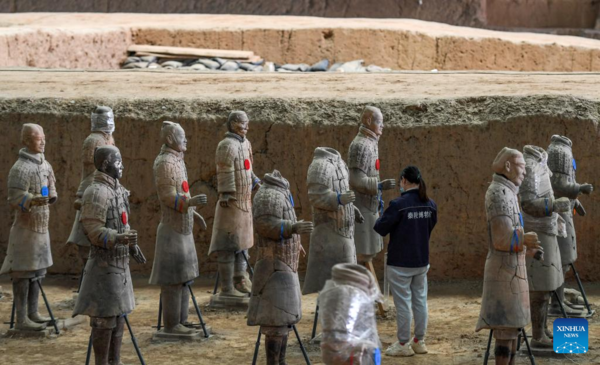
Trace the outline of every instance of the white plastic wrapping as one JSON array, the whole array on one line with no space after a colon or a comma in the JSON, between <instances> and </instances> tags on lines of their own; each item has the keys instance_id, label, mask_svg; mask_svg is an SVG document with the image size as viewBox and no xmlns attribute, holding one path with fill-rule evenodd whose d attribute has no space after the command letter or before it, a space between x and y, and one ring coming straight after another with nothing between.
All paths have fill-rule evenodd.
<instances>
[{"instance_id":1,"label":"white plastic wrapping","mask_svg":"<svg viewBox=\"0 0 600 365\"><path fill-rule=\"evenodd\" d=\"M342 265L348 277L349 270L355 270L354 275L361 276L366 280L341 280L332 279L327 281L319 296L319 318L322 329L321 351L324 363L328 365L355 364L381 364L381 346L377 331L375 303L381 299L381 294L372 275L362 266L351 264L341 264L335 266L333 272Z\"/></svg>"}]
</instances>

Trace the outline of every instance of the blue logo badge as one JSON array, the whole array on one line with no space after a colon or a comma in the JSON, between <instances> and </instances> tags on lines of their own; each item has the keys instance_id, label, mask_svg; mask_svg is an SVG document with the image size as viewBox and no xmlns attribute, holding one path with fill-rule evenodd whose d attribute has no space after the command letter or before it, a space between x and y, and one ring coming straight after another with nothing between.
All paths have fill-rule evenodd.
<instances>
[{"instance_id":1,"label":"blue logo badge","mask_svg":"<svg viewBox=\"0 0 600 365\"><path fill-rule=\"evenodd\" d=\"M554 321L553 330L553 344L555 353L562 353L567 354L571 353L575 354L580 353L587 353L588 349L588 323L587 319L581 318L559 318Z\"/></svg>"},{"instance_id":2,"label":"blue logo badge","mask_svg":"<svg viewBox=\"0 0 600 365\"><path fill-rule=\"evenodd\" d=\"M41 193L42 197L47 197L49 195L49 191L47 186L43 186L41 189Z\"/></svg>"}]
</instances>

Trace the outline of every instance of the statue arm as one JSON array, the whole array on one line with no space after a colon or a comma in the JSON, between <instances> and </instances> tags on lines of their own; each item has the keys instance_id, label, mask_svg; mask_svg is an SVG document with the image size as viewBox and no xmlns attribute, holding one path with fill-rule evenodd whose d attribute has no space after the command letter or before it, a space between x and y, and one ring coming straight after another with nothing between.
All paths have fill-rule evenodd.
<instances>
[{"instance_id":1,"label":"statue arm","mask_svg":"<svg viewBox=\"0 0 600 365\"><path fill-rule=\"evenodd\" d=\"M274 215L264 215L254 219L254 223L256 228L257 233L261 236L266 237L273 240L278 240L290 238L292 235L292 220L284 220Z\"/></svg>"},{"instance_id":2,"label":"statue arm","mask_svg":"<svg viewBox=\"0 0 600 365\"><path fill-rule=\"evenodd\" d=\"M49 204L54 204L57 200L58 196L57 195L55 174L54 174L52 166L48 163L49 172L48 181L49 200Z\"/></svg>"},{"instance_id":3,"label":"statue arm","mask_svg":"<svg viewBox=\"0 0 600 365\"><path fill-rule=\"evenodd\" d=\"M378 194L378 177L368 177L365 172L357 168L351 168L349 172L350 185L354 191L373 196Z\"/></svg>"},{"instance_id":4,"label":"statue arm","mask_svg":"<svg viewBox=\"0 0 600 365\"><path fill-rule=\"evenodd\" d=\"M574 183L576 182L570 183L568 180L568 176L564 174L560 173L554 173L551 178L552 185L555 195L567 197L571 199L576 199L580 192L580 184Z\"/></svg>"},{"instance_id":5,"label":"statue arm","mask_svg":"<svg viewBox=\"0 0 600 365\"><path fill-rule=\"evenodd\" d=\"M83 204L81 210L81 221L84 232L92 245L108 248L113 247L116 242L117 231L112 229L106 228L107 209L107 197L103 196L101 189L87 189L83 198Z\"/></svg>"},{"instance_id":6,"label":"statue arm","mask_svg":"<svg viewBox=\"0 0 600 365\"><path fill-rule=\"evenodd\" d=\"M167 207L181 213L187 213L189 206L189 199L186 195L177 193L177 190L175 180L169 176L173 176L174 172L169 170L169 165L166 163L162 163L157 166L155 170L155 176L158 196L161 202Z\"/></svg>"},{"instance_id":7,"label":"statue arm","mask_svg":"<svg viewBox=\"0 0 600 365\"><path fill-rule=\"evenodd\" d=\"M327 186L317 183L309 183L308 188L308 192L309 200L312 206L324 210L333 211L337 211L340 204L338 200L338 193L332 190Z\"/></svg>"},{"instance_id":8,"label":"statue arm","mask_svg":"<svg viewBox=\"0 0 600 365\"><path fill-rule=\"evenodd\" d=\"M31 207L31 202L34 196L34 195L28 192L29 188L29 181L19 167L13 167L10 171L8 178L8 199L9 205L12 209L25 211L29 211Z\"/></svg>"},{"instance_id":9,"label":"statue arm","mask_svg":"<svg viewBox=\"0 0 600 365\"><path fill-rule=\"evenodd\" d=\"M524 248L524 233L522 227L513 228L512 220L507 216L501 215L493 218L490 223L491 236L492 244L496 250L506 252L521 252Z\"/></svg>"},{"instance_id":10,"label":"statue arm","mask_svg":"<svg viewBox=\"0 0 600 365\"><path fill-rule=\"evenodd\" d=\"M221 142L217 148L216 159L218 190L218 194L229 193L236 193L235 172L234 164L235 160L234 152L230 144Z\"/></svg>"},{"instance_id":11,"label":"statue arm","mask_svg":"<svg viewBox=\"0 0 600 365\"><path fill-rule=\"evenodd\" d=\"M546 198L538 198L521 202L521 206L523 211L529 215L540 218L540 217L544 217L551 216L554 211L554 197L548 197Z\"/></svg>"}]
</instances>

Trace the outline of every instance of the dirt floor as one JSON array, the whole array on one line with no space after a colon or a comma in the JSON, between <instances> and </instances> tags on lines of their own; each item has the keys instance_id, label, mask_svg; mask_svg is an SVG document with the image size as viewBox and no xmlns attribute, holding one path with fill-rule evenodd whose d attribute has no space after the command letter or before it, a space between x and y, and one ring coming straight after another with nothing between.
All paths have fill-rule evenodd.
<instances>
[{"instance_id":1,"label":"dirt floor","mask_svg":"<svg viewBox=\"0 0 600 365\"><path fill-rule=\"evenodd\" d=\"M213 329L213 336L201 343L183 344L153 343L151 339L158 309L159 288L147 285L146 277L137 277L134 282L137 305L136 309L129 317L147 364L207 364L212 363L237 365L251 363L258 328L246 326L244 311L232 312L207 308L213 281L207 279L198 281L193 289L203 312L204 319ZM383 364L431 365L448 364L482 364L488 332L474 333L480 305L481 281L452 282L431 282L429 292L429 323L427 339L430 354L404 359L395 359L383 356ZM80 364L84 362L90 328L86 323L64 332L57 338L38 340L0 339L0 364L33 364L40 363L63 364ZM76 277L54 276L45 281L44 287L56 315L61 318L70 317L73 292L77 284ZM537 364L592 364L600 362L600 324L596 316L589 321L590 353L583 355L555 355L550 358L536 357ZM307 346L311 362L317 364L321 363L319 346L308 343L313 318L316 295L303 296L303 318L297 327L303 341ZM395 318L393 308L385 318L378 318L378 331L384 349L395 341ZM5 295L0 301L0 317L4 322L9 320L12 297L9 280L3 279L0 283ZM123 362L130 365L138 363L131 341L126 334L123 349ZM288 365L305 364L296 339L290 343ZM600 283L585 283L591 302L600 303ZM265 364L264 349L262 346L258 363ZM517 364L528 364L528 359L523 356L518 359ZM2 334L7 330L7 324L0 328Z\"/></svg>"}]
</instances>

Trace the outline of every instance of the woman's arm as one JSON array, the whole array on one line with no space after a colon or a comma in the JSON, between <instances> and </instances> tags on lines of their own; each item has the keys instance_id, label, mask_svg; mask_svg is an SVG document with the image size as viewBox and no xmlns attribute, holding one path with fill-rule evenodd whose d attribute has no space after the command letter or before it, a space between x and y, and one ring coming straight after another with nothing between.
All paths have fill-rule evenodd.
<instances>
[{"instance_id":1,"label":"woman's arm","mask_svg":"<svg viewBox=\"0 0 600 365\"><path fill-rule=\"evenodd\" d=\"M376 232L382 236L388 235L392 230L399 222L401 217L401 213L397 202L391 201L388 207L380 218L378 218L373 228Z\"/></svg>"}]
</instances>

